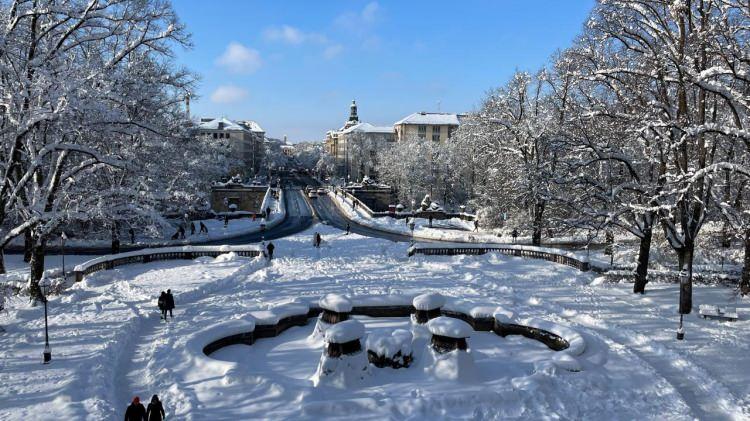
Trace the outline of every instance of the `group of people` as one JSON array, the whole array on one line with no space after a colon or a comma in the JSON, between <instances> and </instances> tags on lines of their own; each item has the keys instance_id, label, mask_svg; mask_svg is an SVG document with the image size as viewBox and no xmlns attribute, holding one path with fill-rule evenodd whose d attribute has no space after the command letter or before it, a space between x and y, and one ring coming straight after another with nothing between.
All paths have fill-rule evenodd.
<instances>
[{"instance_id":1,"label":"group of people","mask_svg":"<svg viewBox=\"0 0 750 421\"><path fill-rule=\"evenodd\" d=\"M166 291L162 291L158 299L158 307L160 310L162 319L167 320L167 312L169 312L169 316L173 319L173 315L172 311L175 307L175 301L170 289Z\"/></svg>"},{"instance_id":2,"label":"group of people","mask_svg":"<svg viewBox=\"0 0 750 421\"><path fill-rule=\"evenodd\" d=\"M172 235L171 239L173 240L186 239L186 225L182 223L177 227L176 232ZM199 221L199 234L204 234L202 233L208 234L208 229L206 225L201 221ZM189 225L190 229L190 234L191 236L195 235L196 231L196 225L192 220Z\"/></svg>"},{"instance_id":3,"label":"group of people","mask_svg":"<svg viewBox=\"0 0 750 421\"><path fill-rule=\"evenodd\" d=\"M151 401L145 409L138 396L134 397L131 403L127 408L125 414L124 421L161 421L165 419L166 415L162 404L157 395L156 394L152 396Z\"/></svg>"}]
</instances>

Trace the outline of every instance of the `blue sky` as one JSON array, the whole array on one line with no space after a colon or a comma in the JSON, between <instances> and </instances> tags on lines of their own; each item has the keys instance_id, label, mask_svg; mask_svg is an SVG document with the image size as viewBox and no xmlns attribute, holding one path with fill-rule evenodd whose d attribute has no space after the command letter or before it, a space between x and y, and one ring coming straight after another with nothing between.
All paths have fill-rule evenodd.
<instances>
[{"instance_id":1,"label":"blue sky","mask_svg":"<svg viewBox=\"0 0 750 421\"><path fill-rule=\"evenodd\" d=\"M474 109L488 89L503 84L516 69L533 71L545 64L552 53L568 46L579 32L595 0L489 0L443 1L306 1L174 0L175 9L192 34L193 49L178 52L178 61L201 76L201 84L190 110L197 116L225 116L230 118L256 120L272 138L288 135L290 141L321 141L327 129L340 127L346 119L351 99L358 100L360 119L377 125L388 125L413 112L439 110L446 112L465 112Z\"/></svg>"}]
</instances>

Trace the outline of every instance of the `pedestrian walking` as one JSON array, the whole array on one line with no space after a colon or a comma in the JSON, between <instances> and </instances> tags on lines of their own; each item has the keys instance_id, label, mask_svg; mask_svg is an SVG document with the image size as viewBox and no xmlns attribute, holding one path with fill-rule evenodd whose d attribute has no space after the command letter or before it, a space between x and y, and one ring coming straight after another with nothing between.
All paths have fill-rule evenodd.
<instances>
[{"instance_id":1,"label":"pedestrian walking","mask_svg":"<svg viewBox=\"0 0 750 421\"><path fill-rule=\"evenodd\" d=\"M226 214L224 216L224 228L227 228L229 221L229 216L230 215Z\"/></svg>"},{"instance_id":2,"label":"pedestrian walking","mask_svg":"<svg viewBox=\"0 0 750 421\"><path fill-rule=\"evenodd\" d=\"M195 235L195 226L194 222L191 221L190 224L190 229L191 233L190 234L191 236Z\"/></svg>"},{"instance_id":3,"label":"pedestrian walking","mask_svg":"<svg viewBox=\"0 0 750 421\"><path fill-rule=\"evenodd\" d=\"M157 304L159 309L161 313L161 319L167 320L167 316L166 318L167 313L166 296L166 292L162 291L158 299Z\"/></svg>"},{"instance_id":4,"label":"pedestrian walking","mask_svg":"<svg viewBox=\"0 0 750 421\"><path fill-rule=\"evenodd\" d=\"M127 408L125 414L124 421L142 421L146 420L146 411L144 407L140 402L139 396L135 396L130 404Z\"/></svg>"},{"instance_id":5,"label":"pedestrian walking","mask_svg":"<svg viewBox=\"0 0 750 421\"><path fill-rule=\"evenodd\" d=\"M168 312L169 311L170 318L173 318L173 314L172 311L175 307L174 297L171 292L171 289L168 289L166 293L165 302L166 309ZM166 320L166 310L164 313L165 318Z\"/></svg>"},{"instance_id":6,"label":"pedestrian walking","mask_svg":"<svg viewBox=\"0 0 750 421\"><path fill-rule=\"evenodd\" d=\"M181 239L185 239L185 229L182 223L178 226L178 230L179 238Z\"/></svg>"},{"instance_id":7,"label":"pedestrian walking","mask_svg":"<svg viewBox=\"0 0 750 421\"><path fill-rule=\"evenodd\" d=\"M272 260L275 247L273 243L271 242L270 241L267 247L268 259L269 261Z\"/></svg>"},{"instance_id":8,"label":"pedestrian walking","mask_svg":"<svg viewBox=\"0 0 750 421\"><path fill-rule=\"evenodd\" d=\"M518 232L517 229L513 229L512 233L511 234L513 239L513 243L515 243L518 236Z\"/></svg>"},{"instance_id":9,"label":"pedestrian walking","mask_svg":"<svg viewBox=\"0 0 750 421\"><path fill-rule=\"evenodd\" d=\"M208 234L208 229L206 225L201 221L199 224L200 230L199 232L202 233Z\"/></svg>"},{"instance_id":10,"label":"pedestrian walking","mask_svg":"<svg viewBox=\"0 0 750 421\"><path fill-rule=\"evenodd\" d=\"M272 208L268 207L266 209L266 218L268 218L271 214L271 209Z\"/></svg>"},{"instance_id":11,"label":"pedestrian walking","mask_svg":"<svg viewBox=\"0 0 750 421\"><path fill-rule=\"evenodd\" d=\"M475 220L474 223L474 232L477 232L479 227L479 223L478 220Z\"/></svg>"},{"instance_id":12,"label":"pedestrian walking","mask_svg":"<svg viewBox=\"0 0 750 421\"><path fill-rule=\"evenodd\" d=\"M346 235L349 235L350 231L350 225L347 221L346 228Z\"/></svg>"},{"instance_id":13,"label":"pedestrian walking","mask_svg":"<svg viewBox=\"0 0 750 421\"><path fill-rule=\"evenodd\" d=\"M156 394L152 396L151 401L148 405L146 410L145 417L147 421L160 421L164 420L165 416L165 412L162 404L157 395Z\"/></svg>"},{"instance_id":14,"label":"pedestrian walking","mask_svg":"<svg viewBox=\"0 0 750 421\"><path fill-rule=\"evenodd\" d=\"M131 244L135 244L135 232L132 227L130 228L129 228L128 232L130 236L131 242Z\"/></svg>"},{"instance_id":15,"label":"pedestrian walking","mask_svg":"<svg viewBox=\"0 0 750 421\"><path fill-rule=\"evenodd\" d=\"M120 243L119 239L115 234L112 238L111 251L112 254L118 254L120 251Z\"/></svg>"},{"instance_id":16,"label":"pedestrian walking","mask_svg":"<svg viewBox=\"0 0 750 421\"><path fill-rule=\"evenodd\" d=\"M433 217L434 216L429 216L429 227L432 227Z\"/></svg>"},{"instance_id":17,"label":"pedestrian walking","mask_svg":"<svg viewBox=\"0 0 750 421\"><path fill-rule=\"evenodd\" d=\"M316 248L320 248L320 247L322 240L320 233L316 232L314 238L314 243Z\"/></svg>"}]
</instances>

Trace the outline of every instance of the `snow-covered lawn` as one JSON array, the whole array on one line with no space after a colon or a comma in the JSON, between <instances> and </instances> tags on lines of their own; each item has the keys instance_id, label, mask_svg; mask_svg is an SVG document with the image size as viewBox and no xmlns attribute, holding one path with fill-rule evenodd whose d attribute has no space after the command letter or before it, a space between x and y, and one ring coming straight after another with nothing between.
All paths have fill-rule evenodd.
<instances>
[{"instance_id":1,"label":"snow-covered lawn","mask_svg":"<svg viewBox=\"0 0 750 421\"><path fill-rule=\"evenodd\" d=\"M675 341L677 286L669 284L649 284L646 296L632 295L628 284L597 284L592 276L561 265L490 254L482 256L406 256L407 244L344 234L328 226L318 225L305 232L275 241L276 257L271 263L232 256L125 266L91 275L50 302L50 328L53 362L47 366L40 364L43 345L43 306L29 308L23 298L14 298L0 320L6 331L0 337L0 419L119 419L134 394L146 399L158 393L172 419L308 419L337 418L380 419L390 418L539 419L747 419L750 415L750 371L745 369L750 349L750 302L737 302L741 320L733 323L704 320L691 313L686 319L686 341ZM366 381L347 389L313 386L313 377L322 352L321 343L308 338L316 323L295 327L274 338L260 339L253 346L233 345L206 357L191 346L207 329L232 319L248 319L284 302L315 302L329 292L356 297L377 294L411 296L432 291L448 296L448 305L453 307L504 306L523 319L538 318L572 328L583 336L587 348L577 359L583 369L574 373L540 363L557 354L538 342L521 337L476 332L468 340L477 375L462 381L436 378L425 365L429 362L424 336L415 333L414 362L408 369L370 368L372 373ZM697 285L694 289L694 306L707 303L725 306L735 302L728 288ZM177 305L174 321L160 322L156 302L158 293L171 287ZM413 328L407 318L357 318L369 333L376 329ZM312 234L321 231L324 241L322 249L312 248Z\"/></svg>"}]
</instances>

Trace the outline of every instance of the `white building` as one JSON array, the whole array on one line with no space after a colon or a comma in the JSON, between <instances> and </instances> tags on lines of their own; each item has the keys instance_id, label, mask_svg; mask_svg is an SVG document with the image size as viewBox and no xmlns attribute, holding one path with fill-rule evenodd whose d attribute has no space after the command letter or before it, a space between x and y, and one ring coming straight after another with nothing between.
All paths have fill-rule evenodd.
<instances>
[{"instance_id":1,"label":"white building","mask_svg":"<svg viewBox=\"0 0 750 421\"><path fill-rule=\"evenodd\" d=\"M242 167L232 169L232 173L237 173L247 177L255 176L259 172L265 153L264 143L265 132L256 122L249 120L233 121L223 117L221 118L203 118L199 124L194 128L196 136L205 136L214 139L228 139L231 146L233 155L242 162Z\"/></svg>"},{"instance_id":2,"label":"white building","mask_svg":"<svg viewBox=\"0 0 750 421\"><path fill-rule=\"evenodd\" d=\"M438 142L443 142L450 138L461 123L462 114L444 113L418 112L410 115L394 123L394 128L397 141L402 141L408 139L429 139Z\"/></svg>"}]
</instances>

